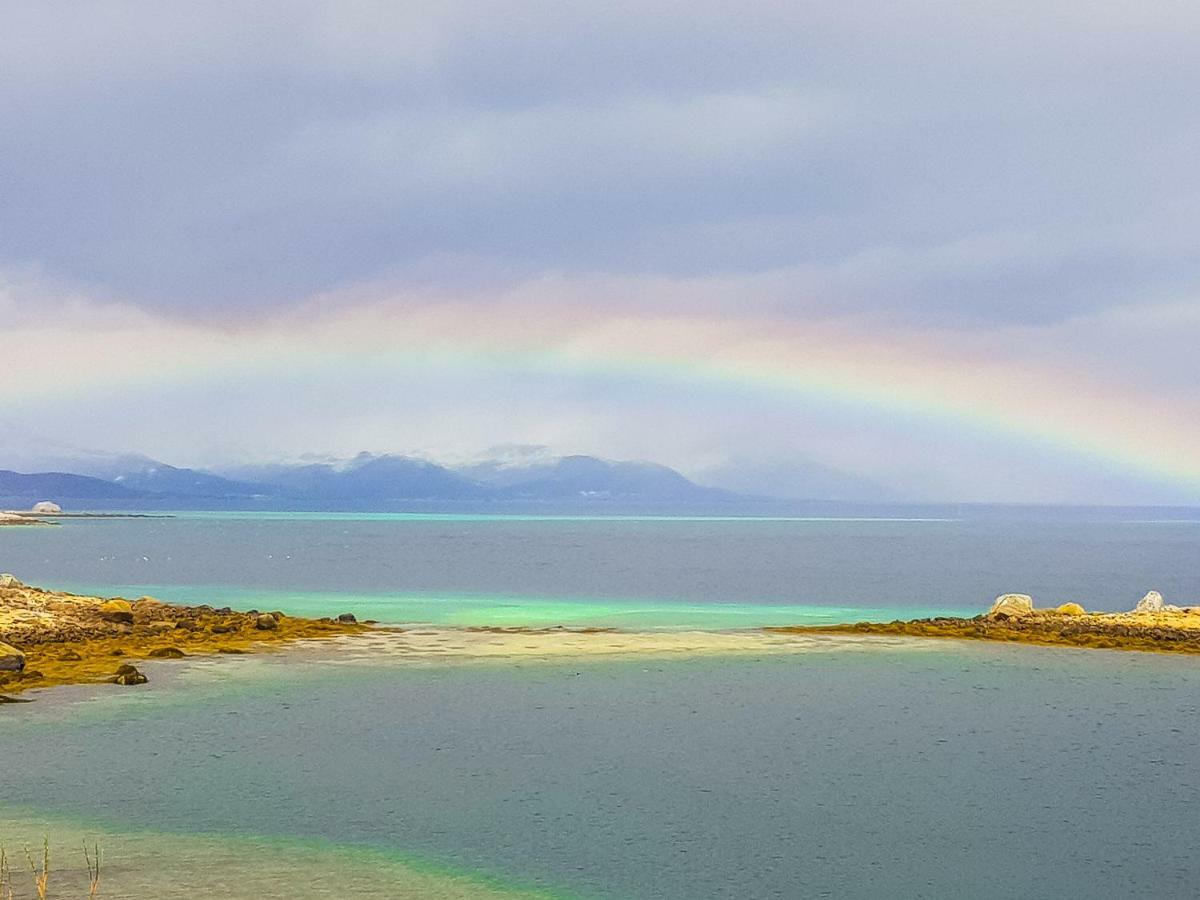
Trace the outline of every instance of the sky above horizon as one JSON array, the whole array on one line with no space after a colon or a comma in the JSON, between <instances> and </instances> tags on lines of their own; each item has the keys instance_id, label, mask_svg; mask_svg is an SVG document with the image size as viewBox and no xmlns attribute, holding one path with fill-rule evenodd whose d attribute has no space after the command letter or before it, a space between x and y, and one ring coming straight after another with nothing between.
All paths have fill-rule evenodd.
<instances>
[{"instance_id":1,"label":"sky above horizon","mask_svg":"<svg viewBox=\"0 0 1200 900\"><path fill-rule=\"evenodd\" d=\"M150 455L178 465L206 466L371 450L463 462L500 445L661 461L709 484L802 496L833 492L914 500L1101 503L1200 503L1200 53L1200 10L1194 4L835 2L452 3L0 3L0 323L6 361L0 383L0 468L38 442Z\"/></svg>"}]
</instances>

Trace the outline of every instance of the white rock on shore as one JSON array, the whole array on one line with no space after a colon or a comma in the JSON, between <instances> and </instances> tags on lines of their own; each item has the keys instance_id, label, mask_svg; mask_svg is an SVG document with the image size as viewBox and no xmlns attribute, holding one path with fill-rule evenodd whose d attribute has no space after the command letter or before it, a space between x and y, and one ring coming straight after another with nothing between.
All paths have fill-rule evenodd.
<instances>
[{"instance_id":1,"label":"white rock on shore","mask_svg":"<svg viewBox=\"0 0 1200 900\"><path fill-rule=\"evenodd\" d=\"M986 615L990 618L1018 618L1033 613L1033 601L1029 595L1017 594L1005 594L998 597Z\"/></svg>"},{"instance_id":2,"label":"white rock on shore","mask_svg":"<svg viewBox=\"0 0 1200 900\"><path fill-rule=\"evenodd\" d=\"M1136 613L1151 613L1164 611L1164 604L1162 596L1159 592L1153 590L1146 593L1144 597L1139 601L1133 611Z\"/></svg>"}]
</instances>

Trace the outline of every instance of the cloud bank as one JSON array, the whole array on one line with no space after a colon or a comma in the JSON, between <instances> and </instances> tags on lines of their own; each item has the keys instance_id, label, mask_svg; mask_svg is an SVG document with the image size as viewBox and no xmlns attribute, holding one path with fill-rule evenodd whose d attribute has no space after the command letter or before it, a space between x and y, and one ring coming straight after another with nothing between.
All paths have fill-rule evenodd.
<instances>
[{"instance_id":1,"label":"cloud bank","mask_svg":"<svg viewBox=\"0 0 1200 900\"><path fill-rule=\"evenodd\" d=\"M1200 230L1200 124L1190 86L1200 81L1200 12L1188 5L984 3L745 4L650 2L631 4L317 2L195 5L135 2L4 4L0 51L0 322L17 374L0 387L0 417L25 429L50 423L76 443L149 451L186 463L315 451L406 450L454 456L502 441L663 460L700 475L748 458L764 473L792 460L851 472L908 498L1194 502L1197 451Z\"/></svg>"}]
</instances>

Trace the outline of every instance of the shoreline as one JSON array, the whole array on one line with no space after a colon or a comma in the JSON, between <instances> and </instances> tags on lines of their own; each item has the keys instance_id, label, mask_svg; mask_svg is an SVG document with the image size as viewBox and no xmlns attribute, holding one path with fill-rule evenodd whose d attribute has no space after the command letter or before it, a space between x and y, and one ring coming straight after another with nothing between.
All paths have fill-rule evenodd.
<instances>
[{"instance_id":1,"label":"shoreline","mask_svg":"<svg viewBox=\"0 0 1200 900\"><path fill-rule=\"evenodd\" d=\"M162 519L175 518L173 514L159 513L92 512L69 513L57 512L58 513L9 510L0 510L0 526L58 526L58 519Z\"/></svg>"},{"instance_id":2,"label":"shoreline","mask_svg":"<svg viewBox=\"0 0 1200 900\"><path fill-rule=\"evenodd\" d=\"M0 702L30 702L17 696L29 690L73 684L111 683L123 686L144 683L145 677L134 664L145 660L184 659L196 656L263 652L299 641L362 634L373 630L372 624L323 618L288 617L278 612L243 611L207 606L180 606L144 596L132 602L121 598L88 597L27 586L9 576L0 576Z\"/></svg>"},{"instance_id":3,"label":"shoreline","mask_svg":"<svg viewBox=\"0 0 1200 900\"><path fill-rule=\"evenodd\" d=\"M947 617L892 621L887 623L863 622L828 625L767 626L764 631L777 634L819 634L971 640L1062 647L1167 653L1200 654L1200 611L1169 611L1114 613L1066 613L1053 610L1034 610L1019 616L982 615L971 618Z\"/></svg>"}]
</instances>

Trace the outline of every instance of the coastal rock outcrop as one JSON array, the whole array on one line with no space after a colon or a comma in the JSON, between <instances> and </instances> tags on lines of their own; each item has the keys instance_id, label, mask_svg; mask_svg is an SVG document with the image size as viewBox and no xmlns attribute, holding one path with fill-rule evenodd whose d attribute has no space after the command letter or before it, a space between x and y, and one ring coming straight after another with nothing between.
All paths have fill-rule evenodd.
<instances>
[{"instance_id":1,"label":"coastal rock outcrop","mask_svg":"<svg viewBox=\"0 0 1200 900\"><path fill-rule=\"evenodd\" d=\"M152 658L180 659L188 655L182 650L177 647L171 646L152 649L148 655Z\"/></svg>"},{"instance_id":2,"label":"coastal rock outcrop","mask_svg":"<svg viewBox=\"0 0 1200 900\"><path fill-rule=\"evenodd\" d=\"M117 598L109 600L100 605L98 612L103 620L114 623L132 624L134 620L133 606L126 600Z\"/></svg>"},{"instance_id":3,"label":"coastal rock outcrop","mask_svg":"<svg viewBox=\"0 0 1200 900\"><path fill-rule=\"evenodd\" d=\"M19 581L16 577L8 573L0 574L0 588L19 588L24 587L23 583Z\"/></svg>"},{"instance_id":4,"label":"coastal rock outcrop","mask_svg":"<svg viewBox=\"0 0 1200 900\"><path fill-rule=\"evenodd\" d=\"M358 622L356 616L352 613L347 612L340 614L337 618L338 623L351 624Z\"/></svg>"},{"instance_id":5,"label":"coastal rock outcrop","mask_svg":"<svg viewBox=\"0 0 1200 900\"><path fill-rule=\"evenodd\" d=\"M1165 608L1162 596L1158 591L1149 591L1145 595L1138 603L1132 612L1139 613L1145 613L1162 612Z\"/></svg>"},{"instance_id":6,"label":"coastal rock outcrop","mask_svg":"<svg viewBox=\"0 0 1200 900\"><path fill-rule=\"evenodd\" d=\"M986 614L986 618L999 619L1019 618L1030 614L1034 611L1032 598L1028 595L1018 594L1005 594L998 597Z\"/></svg>"},{"instance_id":7,"label":"coastal rock outcrop","mask_svg":"<svg viewBox=\"0 0 1200 900\"><path fill-rule=\"evenodd\" d=\"M278 628L278 620L272 615L268 613L264 613L257 616L255 620L255 627L260 630L274 630Z\"/></svg>"},{"instance_id":8,"label":"coastal rock outcrop","mask_svg":"<svg viewBox=\"0 0 1200 900\"><path fill-rule=\"evenodd\" d=\"M148 682L148 678L135 667L131 665L126 664L119 667L116 674L112 679L112 683L127 686L144 684Z\"/></svg>"},{"instance_id":9,"label":"coastal rock outcrop","mask_svg":"<svg viewBox=\"0 0 1200 900\"><path fill-rule=\"evenodd\" d=\"M1079 603L1068 602L1056 607L1055 612L1061 615L1072 616L1080 616L1086 614L1086 610Z\"/></svg>"},{"instance_id":10,"label":"coastal rock outcrop","mask_svg":"<svg viewBox=\"0 0 1200 900\"><path fill-rule=\"evenodd\" d=\"M0 672L20 672L24 670L26 659L25 654L16 648L4 643L0 642Z\"/></svg>"},{"instance_id":11,"label":"coastal rock outcrop","mask_svg":"<svg viewBox=\"0 0 1200 900\"><path fill-rule=\"evenodd\" d=\"M58 515L62 513L62 508L56 503L49 501L42 501L35 504L32 509L33 513L41 515Z\"/></svg>"}]
</instances>

